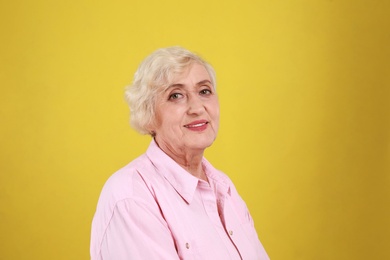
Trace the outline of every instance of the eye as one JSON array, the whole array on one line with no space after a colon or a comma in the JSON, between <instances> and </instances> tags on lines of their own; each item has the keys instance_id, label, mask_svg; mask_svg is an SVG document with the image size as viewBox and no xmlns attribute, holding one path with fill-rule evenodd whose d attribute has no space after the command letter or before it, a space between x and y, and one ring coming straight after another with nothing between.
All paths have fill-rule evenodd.
<instances>
[{"instance_id":1,"label":"eye","mask_svg":"<svg viewBox=\"0 0 390 260\"><path fill-rule=\"evenodd\" d=\"M211 90L209 89L202 89L200 92L201 95L208 95L212 94Z\"/></svg>"},{"instance_id":2,"label":"eye","mask_svg":"<svg viewBox=\"0 0 390 260\"><path fill-rule=\"evenodd\" d=\"M170 95L168 99L171 100L173 100L181 98L183 95L179 93L174 93Z\"/></svg>"}]
</instances>

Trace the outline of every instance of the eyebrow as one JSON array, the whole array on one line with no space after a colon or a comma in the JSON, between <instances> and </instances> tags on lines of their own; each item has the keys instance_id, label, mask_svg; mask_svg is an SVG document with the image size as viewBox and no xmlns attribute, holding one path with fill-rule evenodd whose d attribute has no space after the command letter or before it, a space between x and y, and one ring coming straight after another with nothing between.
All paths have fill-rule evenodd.
<instances>
[{"instance_id":1,"label":"eyebrow","mask_svg":"<svg viewBox=\"0 0 390 260\"><path fill-rule=\"evenodd\" d=\"M170 89L171 88L178 87L182 88L180 87L184 87L184 84L178 83L170 85L169 85L166 90ZM207 80L203 80L197 83L196 82L196 86L198 86L208 83L212 85L212 82L210 80L206 79Z\"/></svg>"}]
</instances>

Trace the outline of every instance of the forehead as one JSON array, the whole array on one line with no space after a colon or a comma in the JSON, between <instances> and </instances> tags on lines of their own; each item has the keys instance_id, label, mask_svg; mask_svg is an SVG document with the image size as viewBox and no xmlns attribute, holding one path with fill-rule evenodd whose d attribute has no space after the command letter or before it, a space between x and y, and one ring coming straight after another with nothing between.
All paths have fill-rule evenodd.
<instances>
[{"instance_id":1,"label":"forehead","mask_svg":"<svg viewBox=\"0 0 390 260\"><path fill-rule=\"evenodd\" d=\"M197 63L193 63L182 70L178 72L174 73L169 81L168 86L175 84L196 84L199 82L203 81L207 81L211 83L211 78L207 70L204 65Z\"/></svg>"}]
</instances>

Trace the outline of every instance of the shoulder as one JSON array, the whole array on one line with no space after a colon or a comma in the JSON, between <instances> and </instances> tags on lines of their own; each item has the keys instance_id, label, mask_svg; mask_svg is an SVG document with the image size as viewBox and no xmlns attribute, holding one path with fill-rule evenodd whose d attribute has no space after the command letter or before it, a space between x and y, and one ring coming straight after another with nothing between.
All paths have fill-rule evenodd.
<instances>
[{"instance_id":1,"label":"shoulder","mask_svg":"<svg viewBox=\"0 0 390 260\"><path fill-rule=\"evenodd\" d=\"M131 199L140 196L146 192L148 193L148 187L150 184L150 179L152 179L148 176L157 173L153 165L150 161L145 154L139 157L120 169L110 176L104 185L99 198L99 204L103 202L108 200L112 203L126 199Z\"/></svg>"},{"instance_id":2,"label":"shoulder","mask_svg":"<svg viewBox=\"0 0 390 260\"><path fill-rule=\"evenodd\" d=\"M118 209L128 208L129 206L140 205L150 205L151 208L156 208L155 202L155 198L152 187L152 176L157 176L156 171L153 165L145 154L140 156L110 176L104 185L100 194L92 223L91 238L91 254L95 256L100 249L101 243L108 227Z\"/></svg>"},{"instance_id":3,"label":"shoulder","mask_svg":"<svg viewBox=\"0 0 390 260\"><path fill-rule=\"evenodd\" d=\"M117 171L109 177L103 187L99 197L93 223L95 227L99 225L102 229L107 226L119 202L120 203L133 201L141 203L155 204L155 195L153 190L154 182L158 182L159 177L153 165L146 155L144 154Z\"/></svg>"}]
</instances>

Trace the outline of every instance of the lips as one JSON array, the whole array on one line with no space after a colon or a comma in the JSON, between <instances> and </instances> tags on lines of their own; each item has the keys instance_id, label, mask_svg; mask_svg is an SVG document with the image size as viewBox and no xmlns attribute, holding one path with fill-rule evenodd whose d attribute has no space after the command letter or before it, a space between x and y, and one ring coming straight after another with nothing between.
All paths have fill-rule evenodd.
<instances>
[{"instance_id":1,"label":"lips","mask_svg":"<svg viewBox=\"0 0 390 260\"><path fill-rule=\"evenodd\" d=\"M205 120L197 120L199 121L195 121L185 125L183 126L191 130L201 131L207 128L207 125L209 122Z\"/></svg>"}]
</instances>

